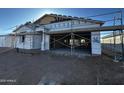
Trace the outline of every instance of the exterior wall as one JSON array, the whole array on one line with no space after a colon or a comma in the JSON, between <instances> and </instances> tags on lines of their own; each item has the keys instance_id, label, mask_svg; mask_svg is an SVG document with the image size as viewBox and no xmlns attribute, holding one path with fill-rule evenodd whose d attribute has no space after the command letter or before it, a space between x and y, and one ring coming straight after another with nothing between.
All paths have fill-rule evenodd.
<instances>
[{"instance_id":1,"label":"exterior wall","mask_svg":"<svg viewBox=\"0 0 124 93\"><path fill-rule=\"evenodd\" d=\"M6 35L2 35L1 37L0 35L0 47L14 47L13 36Z\"/></svg>"},{"instance_id":2,"label":"exterior wall","mask_svg":"<svg viewBox=\"0 0 124 93\"><path fill-rule=\"evenodd\" d=\"M94 54L99 55L101 55L101 47L100 36L100 32L91 32L91 46L92 50L91 48L92 52L93 56Z\"/></svg>"},{"instance_id":3,"label":"exterior wall","mask_svg":"<svg viewBox=\"0 0 124 93\"><path fill-rule=\"evenodd\" d=\"M96 24L88 22L84 22L76 20L71 20L73 21L67 21L54 23L48 24L44 26L49 29L50 32L59 31L68 30L73 29L86 28L93 27L97 27L101 25L97 24ZM39 28L40 28L40 27L39 26ZM38 28L37 27L37 29L38 29Z\"/></svg>"},{"instance_id":4,"label":"exterior wall","mask_svg":"<svg viewBox=\"0 0 124 93\"><path fill-rule=\"evenodd\" d=\"M41 49L41 44L42 36L40 35L34 35L33 38L33 49Z\"/></svg>"},{"instance_id":5,"label":"exterior wall","mask_svg":"<svg viewBox=\"0 0 124 93\"><path fill-rule=\"evenodd\" d=\"M50 40L50 35L45 35L45 50L49 50Z\"/></svg>"},{"instance_id":6,"label":"exterior wall","mask_svg":"<svg viewBox=\"0 0 124 93\"><path fill-rule=\"evenodd\" d=\"M102 43L109 44L114 44L114 39L111 35L111 37L105 38L102 39ZM121 42L120 36L115 36L116 44L120 44Z\"/></svg>"},{"instance_id":7,"label":"exterior wall","mask_svg":"<svg viewBox=\"0 0 124 93\"><path fill-rule=\"evenodd\" d=\"M15 41L15 45L14 43L15 47L23 49L40 49L41 45L40 46L41 42L41 35L25 35L24 34L25 38L23 43L21 39L22 38L21 34L20 36L16 36ZM28 26L24 26L20 28L16 31L16 33L25 32L33 32L32 28L26 27Z\"/></svg>"},{"instance_id":8,"label":"exterior wall","mask_svg":"<svg viewBox=\"0 0 124 93\"><path fill-rule=\"evenodd\" d=\"M49 49L50 45L49 47L50 43L50 35L44 34L43 32L42 36L41 49L42 51L49 50Z\"/></svg>"},{"instance_id":9,"label":"exterior wall","mask_svg":"<svg viewBox=\"0 0 124 93\"><path fill-rule=\"evenodd\" d=\"M0 47L5 47L5 36L0 36Z\"/></svg>"},{"instance_id":10,"label":"exterior wall","mask_svg":"<svg viewBox=\"0 0 124 93\"><path fill-rule=\"evenodd\" d=\"M26 49L32 49L33 46L32 45L33 40L32 35L25 35L25 39L23 43L21 40L21 36L16 36L16 46L17 48Z\"/></svg>"},{"instance_id":11,"label":"exterior wall","mask_svg":"<svg viewBox=\"0 0 124 93\"><path fill-rule=\"evenodd\" d=\"M41 35L25 35L25 39L23 43L21 40L21 36L15 36L3 35L1 36L0 37L0 47L9 47L14 48L29 49L40 49L41 47Z\"/></svg>"},{"instance_id":12,"label":"exterior wall","mask_svg":"<svg viewBox=\"0 0 124 93\"><path fill-rule=\"evenodd\" d=\"M13 36L6 36L5 41L5 46L8 47L14 47L13 44L14 44L13 40Z\"/></svg>"}]
</instances>

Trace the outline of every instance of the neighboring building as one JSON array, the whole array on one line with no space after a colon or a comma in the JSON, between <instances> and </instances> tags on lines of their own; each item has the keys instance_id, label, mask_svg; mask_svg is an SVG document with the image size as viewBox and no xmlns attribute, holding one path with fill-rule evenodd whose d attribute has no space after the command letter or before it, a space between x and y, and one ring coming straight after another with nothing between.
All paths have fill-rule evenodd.
<instances>
[{"instance_id":1,"label":"neighboring building","mask_svg":"<svg viewBox=\"0 0 124 93\"><path fill-rule=\"evenodd\" d=\"M112 34L107 35L103 37L102 38L102 42L101 40L103 48L107 48L111 50L115 50L114 49L119 52L123 51L122 50L122 35L121 35L118 33L117 32L115 36L113 36L113 32Z\"/></svg>"},{"instance_id":2,"label":"neighboring building","mask_svg":"<svg viewBox=\"0 0 124 93\"><path fill-rule=\"evenodd\" d=\"M100 36L100 32L95 32L81 31L81 29L95 27L99 27L103 25L104 23L103 21L99 21L95 20L82 18L69 16L52 14L46 14L34 22L33 23L29 22L25 23L25 24L20 26L16 29L10 34L8 35L1 35L0 38L0 47L9 47L25 49L41 49L42 51L54 49L70 49L74 48L76 50L81 50L85 49L89 51L90 51L91 54L101 54L101 49Z\"/></svg>"},{"instance_id":3,"label":"neighboring building","mask_svg":"<svg viewBox=\"0 0 124 93\"><path fill-rule=\"evenodd\" d=\"M117 34L115 35L117 36L113 36L113 34L109 34L111 35L107 35L103 37L102 38L102 43L105 44L114 44L114 37L115 39L116 44L120 44L121 42L121 35Z\"/></svg>"}]
</instances>

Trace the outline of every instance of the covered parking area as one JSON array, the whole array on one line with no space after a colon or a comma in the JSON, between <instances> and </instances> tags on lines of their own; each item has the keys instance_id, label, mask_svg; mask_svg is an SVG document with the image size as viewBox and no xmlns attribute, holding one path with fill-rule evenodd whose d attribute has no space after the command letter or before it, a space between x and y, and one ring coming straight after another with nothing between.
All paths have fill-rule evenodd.
<instances>
[{"instance_id":1,"label":"covered parking area","mask_svg":"<svg viewBox=\"0 0 124 93\"><path fill-rule=\"evenodd\" d=\"M124 26L118 25L116 26L111 26L95 27L87 28L75 29L59 31L50 31L43 33L43 37L44 37L42 44L41 50L48 50L53 51L51 50L55 51L62 52L66 54L67 52L72 54L73 53L75 54L76 52L80 54L88 53L94 55L101 55L101 50L100 33L102 31L113 31L120 30L124 29Z\"/></svg>"},{"instance_id":2,"label":"covered parking area","mask_svg":"<svg viewBox=\"0 0 124 93\"><path fill-rule=\"evenodd\" d=\"M61 33L51 34L50 37L50 50L55 52L64 53L69 53L74 54L72 53L83 54L81 53L85 54L83 53L87 54L91 54L91 32L74 32L72 33Z\"/></svg>"}]
</instances>

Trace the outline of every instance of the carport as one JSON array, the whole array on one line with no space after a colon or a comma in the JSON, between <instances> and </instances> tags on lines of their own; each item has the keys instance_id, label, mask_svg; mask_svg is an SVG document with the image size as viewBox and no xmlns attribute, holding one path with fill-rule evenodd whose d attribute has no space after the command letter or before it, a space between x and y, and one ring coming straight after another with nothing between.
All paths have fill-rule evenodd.
<instances>
[{"instance_id":1,"label":"carport","mask_svg":"<svg viewBox=\"0 0 124 93\"><path fill-rule=\"evenodd\" d=\"M72 51L74 53L84 53L91 54L91 32L74 32L72 33L67 33L51 34L50 37L50 50L55 51L63 52L62 51L65 53L70 52L72 55Z\"/></svg>"},{"instance_id":2,"label":"carport","mask_svg":"<svg viewBox=\"0 0 124 93\"><path fill-rule=\"evenodd\" d=\"M75 54L76 51L78 55L78 52L82 52L79 54L88 53L94 55L101 55L101 49L100 36L100 32L102 31L119 30L124 29L124 26L118 25L116 26L109 26L97 27L85 28L77 29L73 29L58 31L51 31L43 32L42 41L43 41L42 44L41 50L51 50L49 51L54 50L58 50L58 52L62 51L64 54L64 50L66 55L66 51L70 52L71 54Z\"/></svg>"}]
</instances>

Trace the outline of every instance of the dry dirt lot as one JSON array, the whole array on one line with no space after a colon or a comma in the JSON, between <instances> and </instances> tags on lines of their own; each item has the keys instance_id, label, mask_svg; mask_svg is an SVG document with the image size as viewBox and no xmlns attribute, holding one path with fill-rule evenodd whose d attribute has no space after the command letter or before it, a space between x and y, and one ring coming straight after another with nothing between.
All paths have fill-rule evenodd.
<instances>
[{"instance_id":1,"label":"dry dirt lot","mask_svg":"<svg viewBox=\"0 0 124 93\"><path fill-rule=\"evenodd\" d=\"M30 85L44 84L46 85L53 84L72 85L72 84L77 85L81 84L82 85L94 85L98 84L102 85L119 84L124 84L124 70L123 63L118 63L112 62L112 60L106 56L102 55L103 56L95 56L82 58L72 57L68 57L57 55L49 54L41 52L40 54L28 54L18 53L14 50L12 50L5 53L0 54L0 84L5 84ZM4 49L0 49L0 51L2 50Z\"/></svg>"}]
</instances>

